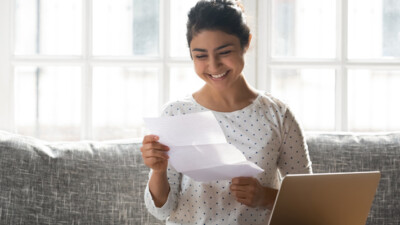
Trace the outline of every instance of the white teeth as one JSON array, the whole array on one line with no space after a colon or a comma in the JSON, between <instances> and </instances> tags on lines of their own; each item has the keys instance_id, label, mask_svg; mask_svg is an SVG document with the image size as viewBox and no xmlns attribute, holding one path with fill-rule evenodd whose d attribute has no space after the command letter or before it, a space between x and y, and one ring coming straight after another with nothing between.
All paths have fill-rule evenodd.
<instances>
[{"instance_id":1,"label":"white teeth","mask_svg":"<svg viewBox=\"0 0 400 225\"><path fill-rule=\"evenodd\" d=\"M227 73L225 72L221 74L215 74L217 75L209 74L214 78L219 78L225 75Z\"/></svg>"}]
</instances>

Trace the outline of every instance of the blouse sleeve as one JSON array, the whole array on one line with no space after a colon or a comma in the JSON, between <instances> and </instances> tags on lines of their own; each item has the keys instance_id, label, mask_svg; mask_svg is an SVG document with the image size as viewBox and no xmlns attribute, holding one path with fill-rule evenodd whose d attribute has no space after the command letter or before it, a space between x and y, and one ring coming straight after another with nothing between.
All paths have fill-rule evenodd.
<instances>
[{"instance_id":1,"label":"blouse sleeve","mask_svg":"<svg viewBox=\"0 0 400 225\"><path fill-rule=\"evenodd\" d=\"M178 196L180 192L180 183L182 178L182 174L176 171L172 166L168 165L167 174L168 180L170 187L170 191L166 203L161 207L155 206L154 201L150 192L149 187L149 181L147 184L144 195L145 200L145 204L149 212L159 220L164 220L168 218L173 210L177 207L178 201ZM165 105L164 104L161 116L173 116L173 112L169 109L170 104L169 103ZM150 170L149 175L149 180L152 174L152 170Z\"/></svg>"},{"instance_id":2,"label":"blouse sleeve","mask_svg":"<svg viewBox=\"0 0 400 225\"><path fill-rule=\"evenodd\" d=\"M167 174L170 187L170 191L166 202L162 207L159 207L155 206L155 204L149 189L149 181L147 184L144 195L145 200L145 204L149 212L158 219L161 220L165 220L177 206L178 202L178 195L180 191L179 189L180 185L181 174L176 171L173 167L169 166L168 167ZM149 178L151 177L152 171L152 169L149 174Z\"/></svg>"},{"instance_id":3,"label":"blouse sleeve","mask_svg":"<svg viewBox=\"0 0 400 225\"><path fill-rule=\"evenodd\" d=\"M311 162L309 155L306 141L300 126L289 108L287 108L284 116L282 129L281 134L282 140L280 150L280 155L278 161L278 166L280 173L282 177L289 174L312 173L312 169Z\"/></svg>"}]
</instances>

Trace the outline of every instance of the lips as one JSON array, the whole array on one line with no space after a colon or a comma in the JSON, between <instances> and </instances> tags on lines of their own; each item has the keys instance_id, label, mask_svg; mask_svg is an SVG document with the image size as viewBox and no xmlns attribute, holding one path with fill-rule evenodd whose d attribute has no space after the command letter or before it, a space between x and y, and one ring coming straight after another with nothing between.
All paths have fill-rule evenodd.
<instances>
[{"instance_id":1,"label":"lips","mask_svg":"<svg viewBox=\"0 0 400 225\"><path fill-rule=\"evenodd\" d=\"M219 80L221 79L228 74L229 71L225 71L225 72L218 74L207 74L214 80Z\"/></svg>"}]
</instances>

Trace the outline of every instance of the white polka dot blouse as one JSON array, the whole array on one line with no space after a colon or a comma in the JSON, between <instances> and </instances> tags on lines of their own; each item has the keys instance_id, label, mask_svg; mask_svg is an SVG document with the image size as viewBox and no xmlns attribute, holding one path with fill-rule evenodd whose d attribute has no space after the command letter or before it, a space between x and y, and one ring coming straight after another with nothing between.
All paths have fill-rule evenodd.
<instances>
[{"instance_id":1,"label":"white polka dot blouse","mask_svg":"<svg viewBox=\"0 0 400 225\"><path fill-rule=\"evenodd\" d=\"M281 180L286 174L305 173L312 173L311 163L306 144L301 128L288 107L277 99L266 93L260 92L253 103L242 109L232 112L218 112L210 110L198 104L191 95L181 100L166 104L162 112L162 116L172 116L205 111L212 111L219 123L226 137L228 143L232 144L242 152L248 160L253 162L265 170L256 177L263 186L279 189ZM167 173L170 189L167 202L160 208L155 206L147 184L145 192L145 203L149 212L160 220L166 220L166 224L211 224L226 225L241 224L252 225L265 224L269 221L270 211L264 208L251 208L236 201L229 189L231 183L229 179L204 183L195 181L188 177L177 172L173 167L169 166Z\"/></svg>"}]
</instances>

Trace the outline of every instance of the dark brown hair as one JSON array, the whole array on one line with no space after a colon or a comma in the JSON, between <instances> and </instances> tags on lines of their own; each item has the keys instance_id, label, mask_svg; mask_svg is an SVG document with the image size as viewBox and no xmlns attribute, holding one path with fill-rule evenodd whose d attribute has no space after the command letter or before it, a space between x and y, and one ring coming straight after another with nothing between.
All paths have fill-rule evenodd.
<instances>
[{"instance_id":1,"label":"dark brown hair","mask_svg":"<svg viewBox=\"0 0 400 225\"><path fill-rule=\"evenodd\" d=\"M237 36L239 39L242 49L248 45L249 41L250 30L245 21L244 16L243 7L238 1L224 0L212 0L208 1L204 0L200 0L188 13L187 30L187 40L189 48L191 41L196 34L204 30L219 30L229 34Z\"/></svg>"}]
</instances>

